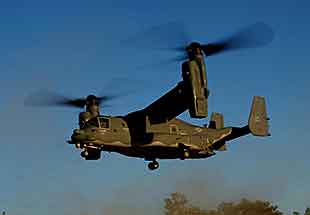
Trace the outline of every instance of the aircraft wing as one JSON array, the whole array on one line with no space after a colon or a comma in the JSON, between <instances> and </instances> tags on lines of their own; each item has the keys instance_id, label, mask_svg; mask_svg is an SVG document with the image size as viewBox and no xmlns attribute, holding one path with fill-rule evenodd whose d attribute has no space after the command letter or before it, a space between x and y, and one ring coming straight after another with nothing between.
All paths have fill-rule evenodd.
<instances>
[{"instance_id":1,"label":"aircraft wing","mask_svg":"<svg viewBox=\"0 0 310 215\"><path fill-rule=\"evenodd\" d=\"M126 117L128 123L134 125L140 124L141 125L145 123L147 118L150 124L155 124L164 123L176 117L185 111L188 110L190 102L189 101L188 91L183 81L181 81L171 90L162 96L154 102L148 106L141 110L135 112L129 113Z\"/></svg>"},{"instance_id":2,"label":"aircraft wing","mask_svg":"<svg viewBox=\"0 0 310 215\"><path fill-rule=\"evenodd\" d=\"M188 94L188 90L186 90L186 87L183 81L180 81L177 86L168 92L151 104L142 110L141 111L145 114L143 115L147 116L151 124L155 124L167 122L176 117L188 109L189 107L190 96Z\"/></svg>"}]
</instances>

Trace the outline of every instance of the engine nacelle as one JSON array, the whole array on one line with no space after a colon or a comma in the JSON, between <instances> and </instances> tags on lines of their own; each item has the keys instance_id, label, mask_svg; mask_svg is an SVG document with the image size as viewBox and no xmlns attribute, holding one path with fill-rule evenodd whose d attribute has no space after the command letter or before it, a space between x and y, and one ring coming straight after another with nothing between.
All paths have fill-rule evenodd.
<instances>
[{"instance_id":1,"label":"engine nacelle","mask_svg":"<svg viewBox=\"0 0 310 215\"><path fill-rule=\"evenodd\" d=\"M198 55L192 60L188 60L182 64L182 73L183 79L189 91L191 98L189 110L190 116L193 118L204 118L208 116L208 101L209 91L207 87L207 80L205 63L202 55Z\"/></svg>"}]
</instances>

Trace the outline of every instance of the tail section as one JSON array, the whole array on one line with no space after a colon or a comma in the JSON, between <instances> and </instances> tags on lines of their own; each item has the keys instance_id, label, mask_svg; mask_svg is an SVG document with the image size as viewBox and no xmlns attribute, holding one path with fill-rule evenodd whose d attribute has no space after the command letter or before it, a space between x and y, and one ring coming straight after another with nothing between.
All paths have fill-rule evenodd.
<instances>
[{"instance_id":1,"label":"tail section","mask_svg":"<svg viewBox=\"0 0 310 215\"><path fill-rule=\"evenodd\" d=\"M230 127L231 131L230 135L224 137L222 141L229 141L240 137L251 133L252 135L257 136L270 136L269 132L269 128L267 115L266 108L265 98L260 96L254 96L252 103L251 111L249 116L248 125L247 125L243 127Z\"/></svg>"},{"instance_id":2,"label":"tail section","mask_svg":"<svg viewBox=\"0 0 310 215\"><path fill-rule=\"evenodd\" d=\"M269 131L269 127L268 122L269 118L267 116L266 105L265 98L260 96L254 96L252 103L251 111L250 114L248 122L249 129L251 133L255 136L270 136Z\"/></svg>"}]
</instances>

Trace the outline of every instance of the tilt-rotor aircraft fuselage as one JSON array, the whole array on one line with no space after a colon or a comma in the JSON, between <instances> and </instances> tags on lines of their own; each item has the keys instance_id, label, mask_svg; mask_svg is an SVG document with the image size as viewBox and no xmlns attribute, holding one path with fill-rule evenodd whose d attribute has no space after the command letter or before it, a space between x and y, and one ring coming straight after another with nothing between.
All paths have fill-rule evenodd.
<instances>
[{"instance_id":1,"label":"tilt-rotor aircraft fuselage","mask_svg":"<svg viewBox=\"0 0 310 215\"><path fill-rule=\"evenodd\" d=\"M215 112L211 114L209 124L204 126L196 126L175 117L188 110L191 118L206 118L208 115L208 102L209 90L207 84L207 79L205 62L203 53L207 53L211 54L217 51L217 47L203 46L198 43L191 43L186 49L188 55L188 59L182 63L182 80L176 86L150 105L141 110L130 113L124 116L108 116L100 115L99 110L100 98L92 95L88 96L85 101L86 111L79 114L79 129L75 129L68 143L73 145L82 150L81 155L85 160L97 160L101 158L101 151L114 152L133 157L138 157L150 161L148 167L152 170L156 169L160 166L156 159L195 159L206 158L215 155L215 151L221 151L226 150L226 143L231 140L249 134L256 136L269 136L265 99L260 96L254 96L247 124L243 127L224 127L223 114Z\"/></svg>"}]
</instances>

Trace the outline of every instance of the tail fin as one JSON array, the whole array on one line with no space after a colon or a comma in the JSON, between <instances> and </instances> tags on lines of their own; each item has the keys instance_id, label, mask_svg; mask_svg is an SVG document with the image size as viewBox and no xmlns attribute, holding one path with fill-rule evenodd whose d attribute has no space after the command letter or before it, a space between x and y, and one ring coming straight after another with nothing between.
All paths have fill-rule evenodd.
<instances>
[{"instance_id":1,"label":"tail fin","mask_svg":"<svg viewBox=\"0 0 310 215\"><path fill-rule=\"evenodd\" d=\"M213 112L211 116L210 123L209 121L209 126L207 127L215 129L220 129L224 128L224 119L222 114L221 113ZM220 147L216 148L215 149L215 150L222 151L226 151L227 149L225 142L226 141L222 141L220 145Z\"/></svg>"},{"instance_id":2,"label":"tail fin","mask_svg":"<svg viewBox=\"0 0 310 215\"><path fill-rule=\"evenodd\" d=\"M224 128L224 122L223 115L221 113L213 112L211 116L210 123L209 121L209 126L207 127L211 128L218 129Z\"/></svg>"},{"instance_id":3,"label":"tail fin","mask_svg":"<svg viewBox=\"0 0 310 215\"><path fill-rule=\"evenodd\" d=\"M269 118L267 117L266 106L265 98L260 96L254 96L253 100L250 114L248 123L249 129L253 135L258 136L270 136L269 131L269 127L268 122Z\"/></svg>"}]
</instances>

